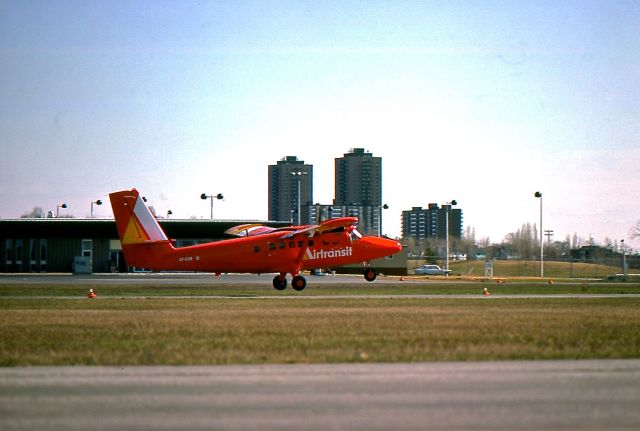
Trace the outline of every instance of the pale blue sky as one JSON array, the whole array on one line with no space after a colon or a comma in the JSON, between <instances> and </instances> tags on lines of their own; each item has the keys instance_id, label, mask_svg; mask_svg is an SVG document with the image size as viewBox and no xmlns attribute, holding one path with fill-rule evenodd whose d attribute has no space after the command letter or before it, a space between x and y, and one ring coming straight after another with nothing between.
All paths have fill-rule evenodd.
<instances>
[{"instance_id":1,"label":"pale blue sky","mask_svg":"<svg viewBox=\"0 0 640 431\"><path fill-rule=\"evenodd\" d=\"M68 214L87 216L91 200L107 200L108 192L136 186L160 213L172 208L175 218L209 216L209 204L199 199L201 192L226 194L225 202L215 202L214 217L247 219L267 217L267 165L292 154L314 165L314 198L328 204L333 198L333 160L354 147L363 147L383 158L383 199L391 208L385 212L383 232L399 235L401 210L457 199L464 214L464 224L475 227L477 238L488 237L497 242L526 222L538 223L538 200L532 196L537 189L544 193L544 229L553 229L558 240L574 233L599 240L628 238L628 230L640 217L640 2L634 0L545 2L335 1L312 2L272 1L163 2L159 1L0 1L0 218L17 217L37 205L48 209L63 201L69 204ZM96 209L100 216L111 216L109 205Z\"/></svg>"}]
</instances>

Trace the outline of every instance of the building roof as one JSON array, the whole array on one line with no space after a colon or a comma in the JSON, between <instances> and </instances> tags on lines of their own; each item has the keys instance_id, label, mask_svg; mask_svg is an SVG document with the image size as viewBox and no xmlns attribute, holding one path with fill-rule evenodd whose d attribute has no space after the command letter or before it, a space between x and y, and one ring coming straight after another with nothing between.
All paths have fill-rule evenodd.
<instances>
[{"instance_id":1,"label":"building roof","mask_svg":"<svg viewBox=\"0 0 640 431\"><path fill-rule=\"evenodd\" d=\"M0 238L6 239L15 238L56 238L117 239L118 235L115 220L111 219L85 219L63 218L42 218L38 219L0 219ZM275 227L282 227L290 225L290 222L276 221L234 220L195 220L159 219L158 221L168 237L172 239L217 239L227 237L224 232L231 227L248 223L257 223Z\"/></svg>"}]
</instances>

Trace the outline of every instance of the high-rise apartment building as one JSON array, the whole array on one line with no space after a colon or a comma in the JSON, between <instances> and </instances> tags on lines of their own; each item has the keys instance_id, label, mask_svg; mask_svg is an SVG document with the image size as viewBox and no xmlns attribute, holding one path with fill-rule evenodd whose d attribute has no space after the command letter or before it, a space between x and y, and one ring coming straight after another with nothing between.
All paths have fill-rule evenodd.
<instances>
[{"instance_id":1,"label":"high-rise apartment building","mask_svg":"<svg viewBox=\"0 0 640 431\"><path fill-rule=\"evenodd\" d=\"M308 216L308 223L313 224L318 224L328 219L344 217L357 217L359 220L358 227L359 231L368 235L379 235L379 225L377 224L381 208L368 206L356 205L340 205L312 204L310 205L303 205L302 210L303 220L307 220Z\"/></svg>"},{"instance_id":2,"label":"high-rise apartment building","mask_svg":"<svg viewBox=\"0 0 640 431\"><path fill-rule=\"evenodd\" d=\"M382 201L381 194L382 180L381 157L373 157L372 153L365 152L364 148L354 148L342 157L335 159L335 195L334 204L339 205L357 205L379 207Z\"/></svg>"},{"instance_id":3,"label":"high-rise apartment building","mask_svg":"<svg viewBox=\"0 0 640 431\"><path fill-rule=\"evenodd\" d=\"M462 239L462 210L458 208L454 208L450 205L443 205L440 207L434 203L430 203L426 209L419 207L414 207L410 210L403 211L402 216L402 235L404 239L412 238L420 240L429 239L445 239L446 235L446 220L448 211L449 229L450 238Z\"/></svg>"},{"instance_id":4,"label":"high-rise apartment building","mask_svg":"<svg viewBox=\"0 0 640 431\"><path fill-rule=\"evenodd\" d=\"M340 158L335 158L335 191L334 206L343 208L344 216L352 214L360 219L359 227L364 233L377 235L381 233L382 191L382 163L380 157L376 157L362 148L355 148Z\"/></svg>"},{"instance_id":5,"label":"high-rise apartment building","mask_svg":"<svg viewBox=\"0 0 640 431\"><path fill-rule=\"evenodd\" d=\"M286 156L274 165L269 165L268 169L269 181L269 194L268 198L269 211L268 216L269 220L289 220L293 223L297 223L299 219L302 224L307 223L308 216L304 218L304 214L298 214L298 209L310 204L313 202L313 166L306 164L295 156Z\"/></svg>"}]
</instances>

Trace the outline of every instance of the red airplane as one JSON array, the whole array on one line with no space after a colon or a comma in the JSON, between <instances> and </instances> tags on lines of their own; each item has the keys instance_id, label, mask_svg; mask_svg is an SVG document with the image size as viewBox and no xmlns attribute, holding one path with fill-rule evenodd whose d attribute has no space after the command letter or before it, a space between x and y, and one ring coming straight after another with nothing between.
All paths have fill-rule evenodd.
<instances>
[{"instance_id":1,"label":"red airplane","mask_svg":"<svg viewBox=\"0 0 640 431\"><path fill-rule=\"evenodd\" d=\"M299 292L306 287L306 279L299 273L303 270L333 267L362 262L366 265L364 276L367 281L373 281L377 276L376 270L367 265L371 260L394 254L403 249L399 242L386 238L362 236L355 227L358 219L353 217L331 219L316 225L275 228L254 224L247 224L228 229L225 233L240 237L203 244L176 248L167 237L136 189L110 193L110 199L125 259L128 265L155 270L200 271L219 273L278 273L273 280L273 285L278 291L287 288L287 273L292 275L291 286Z\"/></svg>"}]
</instances>

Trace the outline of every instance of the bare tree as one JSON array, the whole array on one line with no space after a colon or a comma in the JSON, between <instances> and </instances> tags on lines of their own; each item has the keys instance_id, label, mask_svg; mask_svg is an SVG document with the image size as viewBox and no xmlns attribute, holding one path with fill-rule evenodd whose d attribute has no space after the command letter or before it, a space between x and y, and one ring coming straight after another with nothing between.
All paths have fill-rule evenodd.
<instances>
[{"instance_id":1,"label":"bare tree","mask_svg":"<svg viewBox=\"0 0 640 431\"><path fill-rule=\"evenodd\" d=\"M468 260L474 260L477 252L477 248L475 236L475 230L472 226L467 226L463 234L461 239L456 242L457 249L455 250L464 252L466 255Z\"/></svg>"},{"instance_id":2,"label":"bare tree","mask_svg":"<svg viewBox=\"0 0 640 431\"><path fill-rule=\"evenodd\" d=\"M45 216L45 211L40 207L35 206L31 211L21 215L21 218L44 218Z\"/></svg>"},{"instance_id":3,"label":"bare tree","mask_svg":"<svg viewBox=\"0 0 640 431\"><path fill-rule=\"evenodd\" d=\"M535 254L537 245L539 244L537 238L537 228L535 224L525 223L518 231L507 234L502 244L512 251L516 253L518 257L525 259L532 258Z\"/></svg>"},{"instance_id":4,"label":"bare tree","mask_svg":"<svg viewBox=\"0 0 640 431\"><path fill-rule=\"evenodd\" d=\"M632 226L630 230L630 234L631 238L636 238L640 237L640 219L636 224Z\"/></svg>"}]
</instances>

